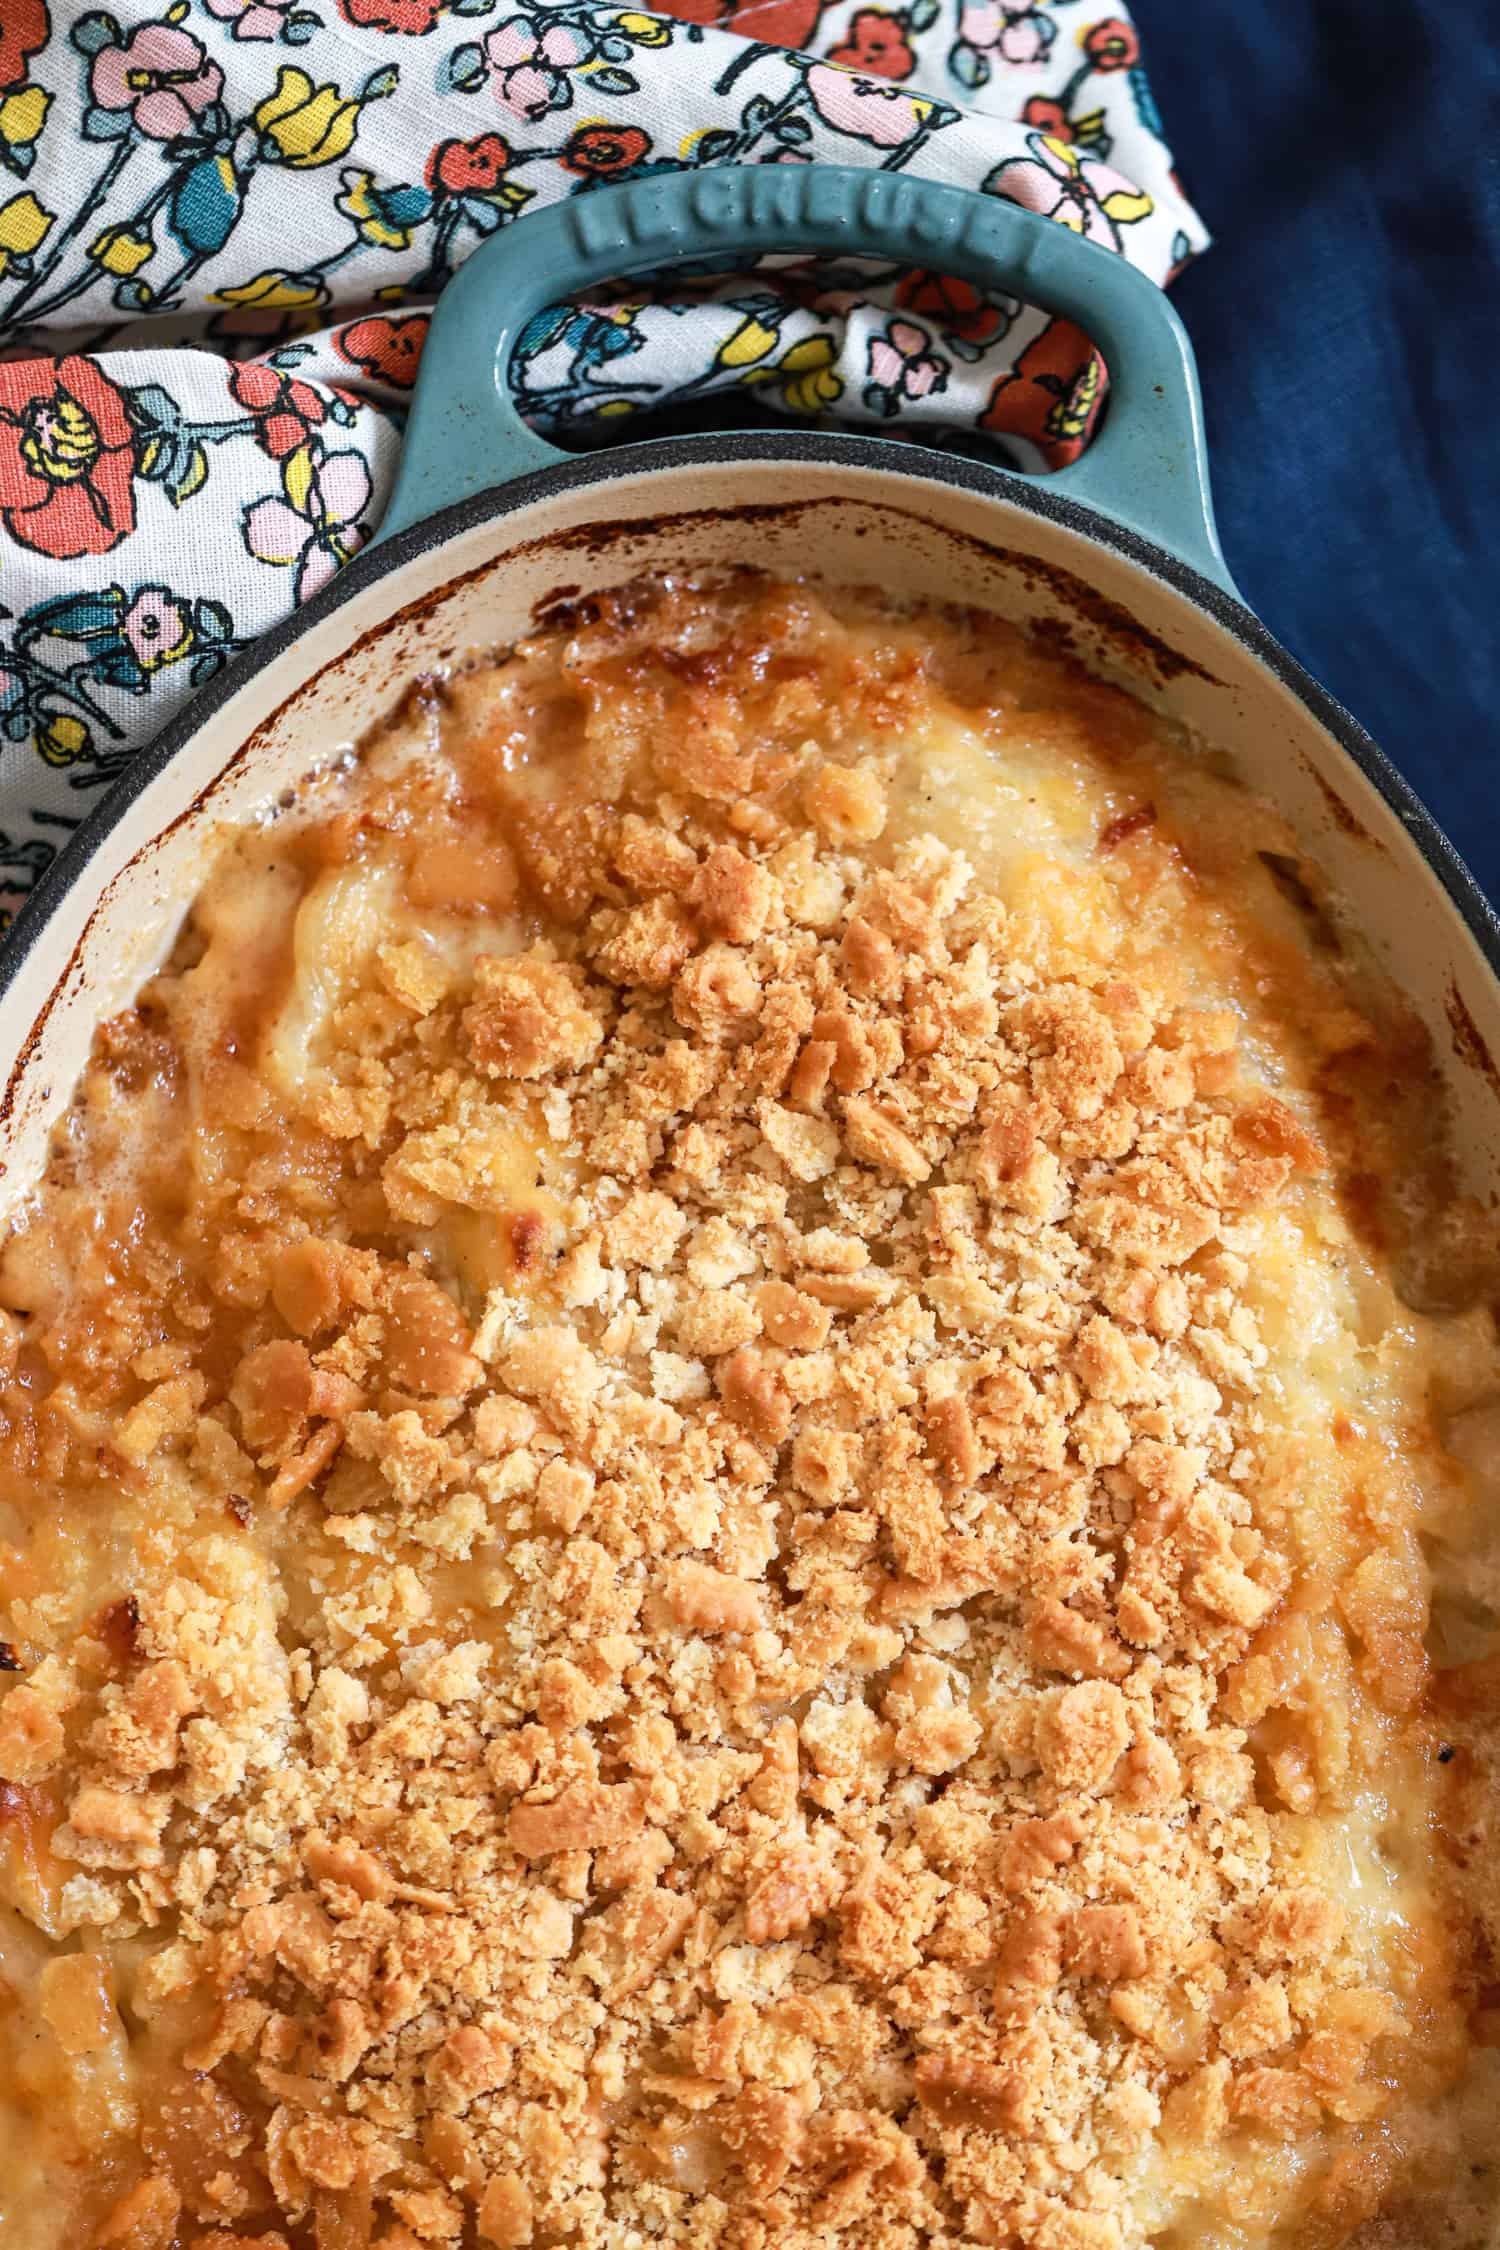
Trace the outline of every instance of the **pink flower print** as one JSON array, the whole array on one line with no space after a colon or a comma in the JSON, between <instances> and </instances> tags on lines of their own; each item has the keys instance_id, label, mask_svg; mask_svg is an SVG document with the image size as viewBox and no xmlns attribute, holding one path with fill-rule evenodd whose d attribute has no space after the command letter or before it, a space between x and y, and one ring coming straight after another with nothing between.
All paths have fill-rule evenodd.
<instances>
[{"instance_id":1,"label":"pink flower print","mask_svg":"<svg viewBox=\"0 0 1500 2250\"><path fill-rule=\"evenodd\" d=\"M483 42L490 69L497 74L495 92L500 103L518 117L537 123L551 110L567 107L573 95L566 72L589 57L591 46L573 30L559 24L549 25L539 36L528 19L514 16L497 27Z\"/></svg>"},{"instance_id":2,"label":"pink flower print","mask_svg":"<svg viewBox=\"0 0 1500 2250\"><path fill-rule=\"evenodd\" d=\"M105 46L94 56L89 83L93 101L106 111L130 110L135 128L152 138L167 141L187 133L200 113L218 99L224 81L221 69L207 60L199 40L169 23L150 23L135 32L125 46Z\"/></svg>"},{"instance_id":3,"label":"pink flower print","mask_svg":"<svg viewBox=\"0 0 1500 2250\"><path fill-rule=\"evenodd\" d=\"M233 38L239 41L269 40L278 38L283 28L284 14L292 0L203 0L208 12L220 20L231 24Z\"/></svg>"},{"instance_id":4,"label":"pink flower print","mask_svg":"<svg viewBox=\"0 0 1500 2250\"><path fill-rule=\"evenodd\" d=\"M919 133L933 109L932 101L905 92L888 82L859 77L844 70L820 62L807 69L805 84L820 119L835 131L887 149L898 147Z\"/></svg>"},{"instance_id":5,"label":"pink flower print","mask_svg":"<svg viewBox=\"0 0 1500 2250\"><path fill-rule=\"evenodd\" d=\"M293 597L299 606L317 592L364 543L368 532L356 521L371 499L372 485L364 457L349 449L315 458L310 447L301 447L288 457L281 468L285 498L267 497L248 506L242 518L242 535L249 554L266 563L298 568Z\"/></svg>"},{"instance_id":6,"label":"pink flower print","mask_svg":"<svg viewBox=\"0 0 1500 2250\"><path fill-rule=\"evenodd\" d=\"M1055 37L1056 25L1028 0L971 0L960 11L958 37L961 42L985 53L997 53L1005 63L1022 67L1039 65L1045 59Z\"/></svg>"},{"instance_id":7,"label":"pink flower print","mask_svg":"<svg viewBox=\"0 0 1500 2250\"><path fill-rule=\"evenodd\" d=\"M928 349L929 338L921 328L897 318L883 334L872 337L868 349L868 372L872 384L890 395L888 410L893 410L899 397L916 400L946 388L947 370L942 360Z\"/></svg>"},{"instance_id":8,"label":"pink flower print","mask_svg":"<svg viewBox=\"0 0 1500 2250\"><path fill-rule=\"evenodd\" d=\"M1008 159L996 167L983 182L985 192L1001 194L1089 239L1117 250L1121 248L1120 226L1140 221L1154 209L1153 200L1108 166L1083 154L1080 149L1050 136L1027 135L1033 158Z\"/></svg>"},{"instance_id":9,"label":"pink flower print","mask_svg":"<svg viewBox=\"0 0 1500 2250\"><path fill-rule=\"evenodd\" d=\"M142 671L149 673L186 655L194 639L192 624L184 605L161 586L148 586L140 590L121 620L120 631Z\"/></svg>"}]
</instances>

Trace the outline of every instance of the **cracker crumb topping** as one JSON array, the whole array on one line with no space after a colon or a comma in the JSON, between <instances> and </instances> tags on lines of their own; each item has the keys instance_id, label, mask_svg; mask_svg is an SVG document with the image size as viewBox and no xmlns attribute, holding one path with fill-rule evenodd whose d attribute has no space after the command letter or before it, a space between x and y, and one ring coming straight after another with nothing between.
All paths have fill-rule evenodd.
<instances>
[{"instance_id":1,"label":"cracker crumb topping","mask_svg":"<svg viewBox=\"0 0 1500 2250\"><path fill-rule=\"evenodd\" d=\"M325 918L322 1013L275 1062L301 973L276 948L250 1003L223 972L227 903L116 1029L94 1121L55 1170L32 1241L63 1244L150 1033L178 1188L128 1247L106 1200L98 1247L49 1298L22 1237L6 1269L44 1376L9 1456L82 1518L120 1493L143 1527L115 1567L134 1610L126 1639L35 1579L10 1604L29 1669L0 1702L2 1787L46 1797L65 1900L41 1926L129 1938L127 1990L54 1958L44 2002L72 2054L106 2042L124 2007L154 2056L134 2149L89 2225L118 2250L546 2245L1126 2250L1156 2237L1141 2149L1190 2174L1196 2151L1310 2140L1324 2153L1287 2211L1331 2245L1358 2223L1346 2167L1404 2089L1435 2094L1456 2068L1452 1949L1433 1910L1414 1966L1347 1911L1345 1878L1319 1844L1424 1718L1426 1583L1394 1484L1363 1484L1362 1551L1316 1552L1315 1465L1265 1386L1285 1355L1249 1277L1335 1221L1357 1100L1318 1106L1312 1067L1265 1081L1273 1022L1173 963L1174 916L1234 917L1200 882L1155 773L1085 789L1100 868L1034 856L1005 882L914 809L911 756L943 695L992 728L1019 724L1005 668L954 624L841 626L804 591L759 587L624 597L451 689L449 798L420 767L367 766L296 843L298 952L336 882L377 863L474 933L462 946L398 918L347 975ZM1059 708L1053 757L1145 758L1146 715L1031 658ZM1277 1006L1335 972L1286 954ZM499 889L462 856L504 849ZM576 772L535 745L579 740Z\"/></svg>"}]
</instances>

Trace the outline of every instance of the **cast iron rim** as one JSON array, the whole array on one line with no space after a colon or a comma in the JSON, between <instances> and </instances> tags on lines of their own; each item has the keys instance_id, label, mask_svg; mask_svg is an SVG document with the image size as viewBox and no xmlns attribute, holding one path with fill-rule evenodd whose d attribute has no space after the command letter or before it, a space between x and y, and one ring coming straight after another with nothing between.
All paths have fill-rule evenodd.
<instances>
[{"instance_id":1,"label":"cast iron rim","mask_svg":"<svg viewBox=\"0 0 1500 2250\"><path fill-rule=\"evenodd\" d=\"M257 673L276 663L298 637L373 585L454 537L551 495L606 485L624 474L661 469L756 462L864 466L1001 499L1081 535L1137 564L1194 603L1280 681L1342 748L1394 812L1447 893L1490 970L1500 981L1500 919L1449 838L1361 724L1288 653L1244 602L1155 544L1049 488L1049 479L1012 474L969 456L943 454L904 441L853 434L790 430L658 439L569 459L472 496L361 553L299 612L271 629L193 696L182 712L142 749L72 836L30 894L0 945L0 1001L8 994L46 934L65 895L86 871L97 848L142 793Z\"/></svg>"}]
</instances>

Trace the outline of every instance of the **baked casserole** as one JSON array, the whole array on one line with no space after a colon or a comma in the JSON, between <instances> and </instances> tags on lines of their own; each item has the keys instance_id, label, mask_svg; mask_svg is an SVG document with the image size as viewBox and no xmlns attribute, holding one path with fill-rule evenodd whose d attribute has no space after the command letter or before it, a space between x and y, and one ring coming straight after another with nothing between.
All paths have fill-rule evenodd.
<instances>
[{"instance_id":1,"label":"baked casserole","mask_svg":"<svg viewBox=\"0 0 1500 2250\"><path fill-rule=\"evenodd\" d=\"M524 2250L1199 2250L1483 2242L1500 2083L1495 1641L1500 1359L1483 1218L1453 1202L1423 1044L1269 809L1139 704L985 616L920 612L752 576L627 588L452 676L418 681L378 735L223 847L165 965L97 1035L88 1069L0 1268L0 2241L7 2250Z\"/></svg>"}]
</instances>

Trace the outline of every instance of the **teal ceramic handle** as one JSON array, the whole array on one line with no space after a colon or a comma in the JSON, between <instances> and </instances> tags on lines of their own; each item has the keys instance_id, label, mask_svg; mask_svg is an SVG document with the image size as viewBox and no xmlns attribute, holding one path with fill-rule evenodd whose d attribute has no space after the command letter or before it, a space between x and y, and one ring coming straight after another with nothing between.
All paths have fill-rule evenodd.
<instances>
[{"instance_id":1,"label":"teal ceramic handle","mask_svg":"<svg viewBox=\"0 0 1500 2250\"><path fill-rule=\"evenodd\" d=\"M1076 321L1096 341L1110 370L1110 402L1102 428L1084 455L1045 483L1171 552L1224 586L1230 584L1214 527L1196 373L1187 335L1159 288L1125 260L1006 200L873 169L787 165L704 169L587 191L524 218L478 249L447 286L432 317L397 481L380 537L483 490L570 458L525 426L510 396L508 369L518 338L536 311L600 281L681 264L803 251L878 255L1003 291Z\"/></svg>"}]
</instances>

